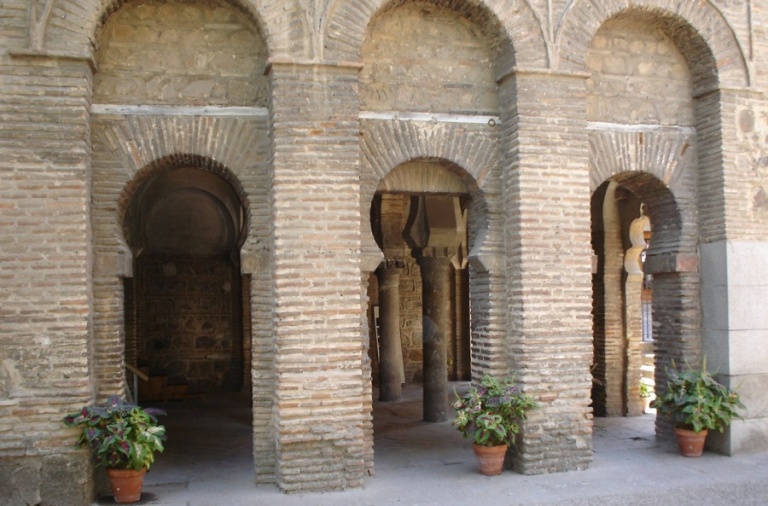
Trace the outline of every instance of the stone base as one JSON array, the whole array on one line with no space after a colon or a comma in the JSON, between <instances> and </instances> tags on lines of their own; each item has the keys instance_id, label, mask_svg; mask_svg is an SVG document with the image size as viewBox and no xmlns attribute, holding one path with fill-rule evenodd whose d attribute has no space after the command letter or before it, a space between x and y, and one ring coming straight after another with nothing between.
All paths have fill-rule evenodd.
<instances>
[{"instance_id":1,"label":"stone base","mask_svg":"<svg viewBox=\"0 0 768 506\"><path fill-rule=\"evenodd\" d=\"M91 504L94 500L93 489L93 473L91 463L83 456L70 454L39 457L0 458L0 504L7 506L26 506L30 504L47 504L65 506L83 506Z\"/></svg>"}]
</instances>

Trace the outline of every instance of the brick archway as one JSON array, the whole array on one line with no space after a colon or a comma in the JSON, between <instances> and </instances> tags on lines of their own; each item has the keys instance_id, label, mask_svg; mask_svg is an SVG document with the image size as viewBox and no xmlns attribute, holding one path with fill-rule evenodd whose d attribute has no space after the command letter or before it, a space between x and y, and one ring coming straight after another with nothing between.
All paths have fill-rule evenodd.
<instances>
[{"instance_id":1,"label":"brick archway","mask_svg":"<svg viewBox=\"0 0 768 506\"><path fill-rule=\"evenodd\" d=\"M32 2L29 24L29 49L37 52L62 54L61 48L72 48L73 56L92 57L93 41L98 41L105 22L111 15L132 0L111 0L104 2L97 0L46 0L42 2ZM268 47L286 47L291 43L290 30L278 29L279 23L264 22L261 20L286 19L283 9L258 13L251 3L234 0L222 0L223 4L230 5L245 13L263 35ZM300 6L295 6L292 18L299 18L301 14ZM288 17L286 23L290 26L295 26ZM66 23L57 22L66 18Z\"/></svg>"},{"instance_id":2,"label":"brick archway","mask_svg":"<svg viewBox=\"0 0 768 506\"><path fill-rule=\"evenodd\" d=\"M542 28L534 12L524 0L505 1L501 0L474 0L463 2L460 6L447 0L429 0L431 4L445 7L456 12L478 26L483 27L499 49L499 56L496 69L499 78L517 66L529 68L547 68L549 64L548 50ZM330 10L325 29L325 55L329 60L357 61L368 26L372 19L390 9L395 8L405 3L401 0L377 0L363 3L336 1Z\"/></svg>"},{"instance_id":3,"label":"brick archway","mask_svg":"<svg viewBox=\"0 0 768 506\"><path fill-rule=\"evenodd\" d=\"M244 204L234 186L218 174L199 166L213 165L221 173L228 173L224 168L201 158L178 156L173 163L165 159L142 173L129 192L123 223L126 241L133 253L133 276L125 278L125 361L150 376L149 382L141 382L138 394L144 401L175 400L206 393L239 392L250 383L250 336L243 331L251 326L243 316L250 304L246 295L248 279L241 276L240 251L248 229Z\"/></svg>"},{"instance_id":4,"label":"brick archway","mask_svg":"<svg viewBox=\"0 0 768 506\"><path fill-rule=\"evenodd\" d=\"M750 85L750 77L743 50L732 28L717 8L710 1L682 3L672 0L622 0L608 4L599 0L573 0L557 26L556 35L558 54L558 66L565 70L580 71L584 69L584 58L593 36L605 21L615 16L637 16L649 19L675 42L691 66L694 83L694 94L698 95L714 88L718 83L722 86L744 87Z\"/></svg>"}]
</instances>

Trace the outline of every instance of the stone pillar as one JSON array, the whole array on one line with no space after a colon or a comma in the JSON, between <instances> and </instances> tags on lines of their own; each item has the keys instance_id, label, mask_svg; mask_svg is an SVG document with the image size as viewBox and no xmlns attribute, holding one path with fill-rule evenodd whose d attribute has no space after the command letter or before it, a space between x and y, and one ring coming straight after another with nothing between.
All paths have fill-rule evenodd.
<instances>
[{"instance_id":1,"label":"stone pillar","mask_svg":"<svg viewBox=\"0 0 768 506\"><path fill-rule=\"evenodd\" d=\"M402 383L404 379L404 369L400 331L400 313L399 308L400 300L399 287L402 268L402 262L388 261L376 271L379 287L379 310L380 330L379 343L380 401L397 401L402 399Z\"/></svg>"},{"instance_id":2,"label":"stone pillar","mask_svg":"<svg viewBox=\"0 0 768 506\"><path fill-rule=\"evenodd\" d=\"M466 211L462 209L459 198L455 196L444 196L431 195L411 198L408 222L404 235L421 269L422 283L423 333L424 421L445 422L448 418L447 395L447 338L452 334L451 265L466 265Z\"/></svg>"},{"instance_id":3,"label":"stone pillar","mask_svg":"<svg viewBox=\"0 0 768 506\"><path fill-rule=\"evenodd\" d=\"M423 413L425 422L442 422L448 420L449 416L447 397L447 363L446 338L451 329L451 258L444 256L432 256L422 251L417 256L417 262L421 270L422 283L423 331L423 380L424 384L423 401Z\"/></svg>"}]
</instances>

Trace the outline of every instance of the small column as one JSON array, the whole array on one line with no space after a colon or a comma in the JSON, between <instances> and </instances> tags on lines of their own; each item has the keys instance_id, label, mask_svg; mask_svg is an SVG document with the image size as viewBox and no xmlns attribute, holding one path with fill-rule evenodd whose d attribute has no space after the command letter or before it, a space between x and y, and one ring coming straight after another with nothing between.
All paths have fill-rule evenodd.
<instances>
[{"instance_id":1,"label":"small column","mask_svg":"<svg viewBox=\"0 0 768 506\"><path fill-rule=\"evenodd\" d=\"M451 259L446 256L429 256L423 250L417 254L416 259L421 271L423 290L422 298L423 314L423 378L424 383L423 402L423 415L426 422L442 422L449 419L447 396L447 366L446 337L451 330Z\"/></svg>"},{"instance_id":2,"label":"small column","mask_svg":"<svg viewBox=\"0 0 768 506\"><path fill-rule=\"evenodd\" d=\"M400 298L399 290L400 276L404 263L400 261L386 261L376 272L379 288L379 318L380 322L379 355L380 389L379 400L385 402L402 400L402 384L404 376L404 367L402 355L402 347L400 331L400 314L399 310Z\"/></svg>"}]
</instances>

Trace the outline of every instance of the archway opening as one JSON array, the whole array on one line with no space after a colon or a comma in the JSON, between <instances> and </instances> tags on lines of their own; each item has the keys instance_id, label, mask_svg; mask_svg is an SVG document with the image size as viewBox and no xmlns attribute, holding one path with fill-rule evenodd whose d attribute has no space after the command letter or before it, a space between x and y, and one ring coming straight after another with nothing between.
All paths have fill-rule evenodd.
<instances>
[{"instance_id":1,"label":"archway opening","mask_svg":"<svg viewBox=\"0 0 768 506\"><path fill-rule=\"evenodd\" d=\"M639 197L626 187L613 180L604 183L594 192L591 205L592 225L592 246L596 260L593 267L593 362L591 369L593 378L592 403L595 416L636 416L653 412L649 404L655 394L654 361L652 322L652 275L645 273L643 267L647 249L651 243L651 222L645 211L645 205Z\"/></svg>"},{"instance_id":2,"label":"archway opening","mask_svg":"<svg viewBox=\"0 0 768 506\"><path fill-rule=\"evenodd\" d=\"M243 283L240 275L239 248L244 238L244 212L238 196L229 184L218 176L198 168L182 167L152 177L139 186L134 193L125 215L124 234L134 255L134 278L125 282L131 285L127 315L133 316L126 338L126 359L150 377L149 381L140 381L139 398L148 401L181 399L200 394L239 391L243 384L247 344L243 335Z\"/></svg>"},{"instance_id":3,"label":"archway opening","mask_svg":"<svg viewBox=\"0 0 768 506\"><path fill-rule=\"evenodd\" d=\"M231 439L246 445L250 442L252 430L250 393L251 347L250 322L250 277L241 275L240 250L246 238L248 215L240 194L223 176L189 163L204 161L195 157L178 157L188 163L176 166L169 160L147 169L129 189L130 196L123 214L123 234L133 254L133 277L124 278L125 326L125 363L146 376L138 380L133 395L141 405L164 408L168 414L162 421L168 429L167 453L156 461L148 487L187 480L206 469L208 460L222 458L230 446L210 434L225 431ZM252 470L253 462L241 461L242 468ZM242 452L232 456L241 459L249 454Z\"/></svg>"},{"instance_id":4,"label":"archway opening","mask_svg":"<svg viewBox=\"0 0 768 506\"><path fill-rule=\"evenodd\" d=\"M374 386L378 388L378 399L385 402L402 400L402 386L421 384L423 393L422 414L424 421L447 421L452 413L449 408L448 381L470 381L472 372L471 365L469 273L467 255L469 237L467 224L470 210L476 211L461 169L441 160L421 160L400 165L381 181L371 204L371 225L374 238L384 254L384 260L369 281L370 354Z\"/></svg>"}]
</instances>

